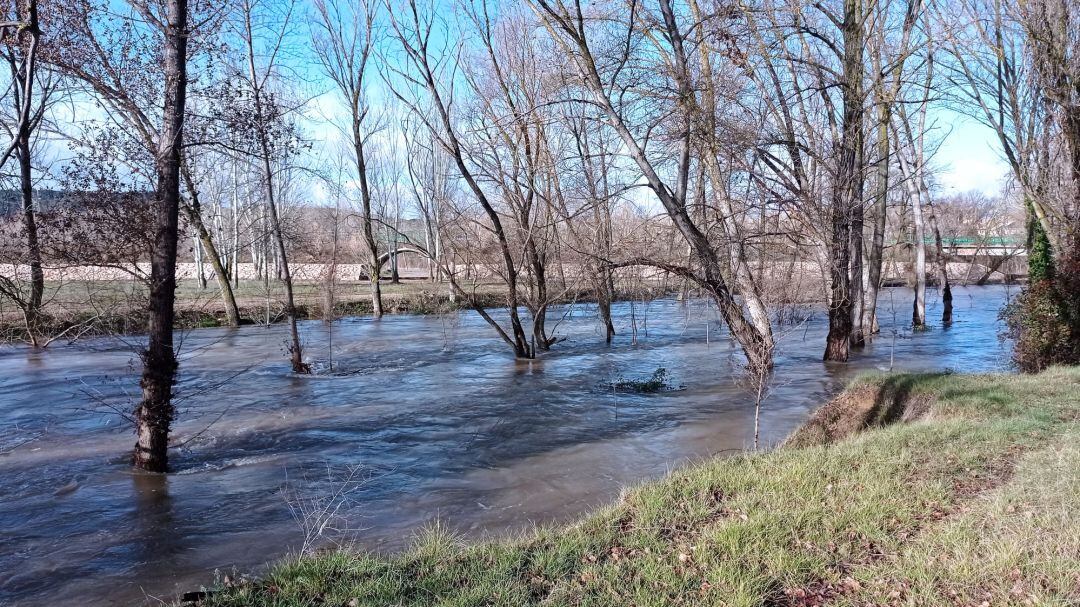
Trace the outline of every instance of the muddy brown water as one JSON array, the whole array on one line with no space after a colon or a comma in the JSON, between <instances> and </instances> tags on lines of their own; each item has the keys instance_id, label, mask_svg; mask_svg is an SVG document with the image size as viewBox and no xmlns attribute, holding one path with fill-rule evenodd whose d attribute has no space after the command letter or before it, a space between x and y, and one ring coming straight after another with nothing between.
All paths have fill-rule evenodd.
<instances>
[{"instance_id":1,"label":"muddy brown water","mask_svg":"<svg viewBox=\"0 0 1080 607\"><path fill-rule=\"evenodd\" d=\"M135 605L214 582L215 571L258 571L266 562L300 549L304 538L290 510L342 490L347 493L341 526L352 543L376 551L400 550L420 528L437 521L471 539L517 533L533 525L568 520L617 497L622 487L660 476L678 464L747 447L752 439L752 397L736 380L738 357L710 304L665 300L615 306L617 339L605 346L593 306L553 310L549 326L566 339L536 362L517 361L476 314L343 319L329 328L318 320L301 324L308 355L325 373L314 378L289 375L285 355L286 326L193 330L182 339L174 472L164 476L132 473L126 457L134 439L130 425L110 409L130 410L137 393L137 338L91 340L38 352L8 345L0 352L0 605ZM882 335L842 366L820 362L827 320L820 310L799 326L782 328L774 386L762 413L764 441L778 442L856 373L870 369L993 371L1008 368L1008 346L999 340L998 310L1015 288L956 288L954 326L912 334L908 329L912 293L902 288L883 292ZM612 393L611 382L648 376L663 366L681 390L649 394ZM332 338L334 373L326 373L328 338ZM637 344L632 344L631 317L637 324ZM930 315L939 312L935 293Z\"/></svg>"}]
</instances>

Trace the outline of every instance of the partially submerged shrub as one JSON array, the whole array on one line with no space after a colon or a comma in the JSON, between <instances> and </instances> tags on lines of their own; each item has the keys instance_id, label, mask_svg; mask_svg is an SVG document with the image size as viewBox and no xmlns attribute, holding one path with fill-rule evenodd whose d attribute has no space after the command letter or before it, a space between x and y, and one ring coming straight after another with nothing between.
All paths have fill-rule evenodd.
<instances>
[{"instance_id":1,"label":"partially submerged shrub","mask_svg":"<svg viewBox=\"0 0 1080 607\"><path fill-rule=\"evenodd\" d=\"M642 379L630 379L622 378L612 383L613 389L619 392L646 393L652 393L676 390L680 389L670 383L670 375L665 367L658 367L650 377Z\"/></svg>"}]
</instances>

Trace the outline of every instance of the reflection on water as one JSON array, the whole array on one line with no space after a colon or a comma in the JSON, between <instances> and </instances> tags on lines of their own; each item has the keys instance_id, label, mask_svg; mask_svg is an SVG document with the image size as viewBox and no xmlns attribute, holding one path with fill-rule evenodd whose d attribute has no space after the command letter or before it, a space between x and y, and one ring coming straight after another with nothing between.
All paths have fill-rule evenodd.
<instances>
[{"instance_id":1,"label":"reflection on water","mask_svg":"<svg viewBox=\"0 0 1080 607\"><path fill-rule=\"evenodd\" d=\"M0 349L0 450L0 568L0 604L130 604L148 596L165 596L211 582L215 568L249 570L299 547L303 537L288 507L343 487L343 474L359 464L361 483L348 486L347 524L352 540L377 551L399 549L418 527L437 519L471 537L504 534L537 523L564 520L611 499L627 484L660 475L680 462L745 447L752 438L751 396L736 382L739 358L708 303L661 300L635 307L638 344L630 345L630 305L616 306L617 339L607 347L592 307L555 310L551 319L565 340L539 361L517 361L475 314L346 319L333 324L333 374L307 378L288 375L284 326L192 331L183 338L173 473L167 476L135 474L128 467L132 428L111 409L128 410L137 395L136 340L100 339L38 353L18 347ZM883 292L882 335L845 365L820 363L826 326L824 313L782 332L775 385L763 411L763 438L778 441L854 374L865 369L1001 370L1008 353L999 340L998 311L1008 293L1004 287L955 289L955 325L913 335L901 327L910 319L911 292L894 288ZM665 367L683 390L649 395L613 394L609 384L619 378L646 378L659 367ZM315 321L302 324L308 355L326 368L327 325Z\"/></svg>"}]
</instances>

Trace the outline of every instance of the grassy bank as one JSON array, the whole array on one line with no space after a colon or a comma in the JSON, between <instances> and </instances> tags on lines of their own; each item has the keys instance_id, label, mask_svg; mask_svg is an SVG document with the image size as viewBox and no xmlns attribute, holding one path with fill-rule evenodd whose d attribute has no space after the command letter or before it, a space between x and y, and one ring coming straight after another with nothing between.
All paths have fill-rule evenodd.
<instances>
[{"instance_id":1,"label":"grassy bank","mask_svg":"<svg viewBox=\"0 0 1080 607\"><path fill-rule=\"evenodd\" d=\"M468 545L437 529L422 534L410 551L390 557L334 552L283 561L259 582L234 585L210 594L203 604L215 606L414 605L720 605L743 606L825 605L1077 605L1080 597L1080 467L1080 369L1054 369L1037 376L902 375L861 380L827 406L777 451L708 461L628 492L618 503L571 526L542 529L518 540Z\"/></svg>"},{"instance_id":2,"label":"grassy bank","mask_svg":"<svg viewBox=\"0 0 1080 607\"><path fill-rule=\"evenodd\" d=\"M73 281L68 283L47 285L46 305L40 323L40 332L46 336L67 332L71 335L119 335L144 333L148 325L145 284L132 281ZM382 287L384 312L388 314L443 314L469 308L460 298L451 301L448 284L410 278L399 283L385 282ZM194 281L179 281L177 290L175 327L182 330L223 326L227 323L226 313L213 283L203 289ZM256 281L243 281L234 290L242 323L251 324L276 323L286 320L283 286L275 282L267 293L266 284ZM335 285L332 301L334 318L372 315L373 311L369 285L365 282L343 282ZM297 281L294 287L297 313L299 319L323 319L328 302L326 284ZM27 337L22 313L10 303L0 299L0 341L22 341ZM501 307L506 305L506 287L499 283L479 283L470 287L472 295L483 307ZM616 295L618 299L639 298L653 299L669 293L670 289L663 284L619 285ZM558 303L586 302L592 300L592 293L582 290L570 290L557 299Z\"/></svg>"}]
</instances>

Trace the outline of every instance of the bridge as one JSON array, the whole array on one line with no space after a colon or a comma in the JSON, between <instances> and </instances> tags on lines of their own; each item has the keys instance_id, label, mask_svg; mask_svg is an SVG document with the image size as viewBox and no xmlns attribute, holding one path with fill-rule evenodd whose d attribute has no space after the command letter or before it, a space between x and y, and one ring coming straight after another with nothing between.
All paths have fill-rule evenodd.
<instances>
[{"instance_id":1,"label":"bridge","mask_svg":"<svg viewBox=\"0 0 1080 607\"><path fill-rule=\"evenodd\" d=\"M946 255L954 259L969 259L977 256L988 257L1003 257L1007 258L1020 257L1026 257L1027 253L1026 243L1023 238L1008 236L1003 237L985 237L981 238L969 237L942 238L942 248ZM929 250L933 251L936 247L936 240L932 237L924 238L924 246ZM894 244L909 246L913 245L913 240L909 238Z\"/></svg>"},{"instance_id":2,"label":"bridge","mask_svg":"<svg viewBox=\"0 0 1080 607\"><path fill-rule=\"evenodd\" d=\"M950 263L965 262L969 265L966 273L968 278L978 284L984 284L994 272L1000 272L1008 279L1027 276L1027 257L1028 253L1025 238L1014 236L997 236L993 237L942 237L942 250ZM934 237L924 238L924 244L931 256L937 247ZM896 244L909 246L913 245L913 240L909 238ZM981 270L972 273L973 266L981 266Z\"/></svg>"}]
</instances>

